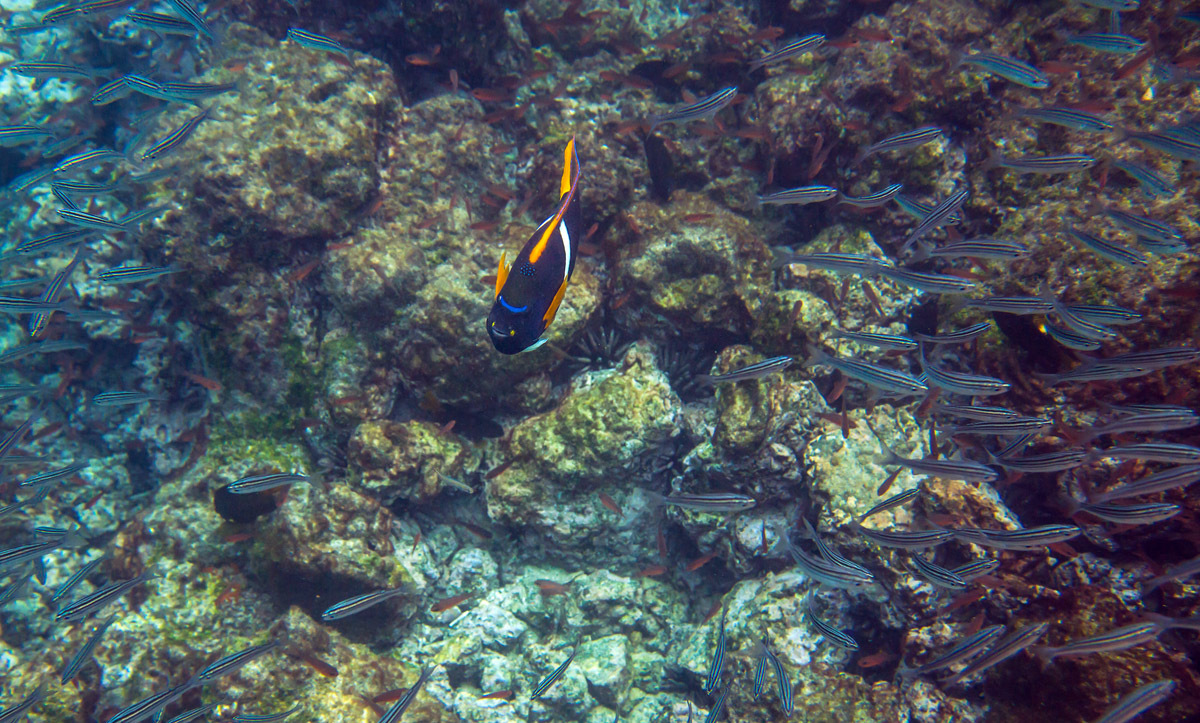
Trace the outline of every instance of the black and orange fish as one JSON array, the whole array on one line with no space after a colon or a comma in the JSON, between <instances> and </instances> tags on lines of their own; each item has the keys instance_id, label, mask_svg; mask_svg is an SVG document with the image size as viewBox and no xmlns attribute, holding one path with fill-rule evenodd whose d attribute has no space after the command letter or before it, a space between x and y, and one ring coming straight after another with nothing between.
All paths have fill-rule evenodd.
<instances>
[{"instance_id":1,"label":"black and orange fish","mask_svg":"<svg viewBox=\"0 0 1200 723\"><path fill-rule=\"evenodd\" d=\"M540 346L545 342L542 335L555 318L574 269L581 232L581 216L578 191L580 168L573 137L566 147L560 187L560 201L557 211L540 225L510 266L505 265L505 253L501 257L496 279L494 304L487 321L488 333L496 349L505 354L513 354Z\"/></svg>"}]
</instances>

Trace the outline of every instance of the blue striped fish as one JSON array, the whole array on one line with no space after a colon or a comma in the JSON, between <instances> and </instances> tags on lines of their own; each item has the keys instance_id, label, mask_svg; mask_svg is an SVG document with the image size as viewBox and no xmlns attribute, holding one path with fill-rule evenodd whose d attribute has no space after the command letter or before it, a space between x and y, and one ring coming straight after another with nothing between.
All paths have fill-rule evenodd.
<instances>
[{"instance_id":1,"label":"blue striped fish","mask_svg":"<svg viewBox=\"0 0 1200 723\"><path fill-rule=\"evenodd\" d=\"M1114 160L1111 165L1127 173L1137 181L1142 192L1151 198L1169 197L1174 196L1178 189L1174 184L1157 172L1142 164L1124 160Z\"/></svg>"},{"instance_id":2,"label":"blue striped fish","mask_svg":"<svg viewBox=\"0 0 1200 723\"><path fill-rule=\"evenodd\" d=\"M1057 657L1067 655L1081 655L1124 650L1155 640L1163 631L1159 624L1152 622L1139 622L1085 638L1075 640L1061 646L1035 646L1030 649L1046 666Z\"/></svg>"},{"instance_id":3,"label":"blue striped fish","mask_svg":"<svg viewBox=\"0 0 1200 723\"><path fill-rule=\"evenodd\" d=\"M928 392L928 387L914 377L906 373L852 358L834 356L814 347L810 353L809 365L816 364L830 366L853 378L879 389L905 395L922 395Z\"/></svg>"},{"instance_id":4,"label":"blue striped fish","mask_svg":"<svg viewBox=\"0 0 1200 723\"><path fill-rule=\"evenodd\" d=\"M29 62L15 62L7 64L7 69L19 75L38 79L59 78L71 78L85 80L91 80L103 71L71 64L51 61L31 61Z\"/></svg>"},{"instance_id":5,"label":"blue striped fish","mask_svg":"<svg viewBox=\"0 0 1200 723\"><path fill-rule=\"evenodd\" d=\"M1066 38L1067 43L1110 54L1135 54L1139 52L1145 47L1146 43L1126 35L1117 33L1090 33L1088 34L1074 35Z\"/></svg>"},{"instance_id":6,"label":"blue striped fish","mask_svg":"<svg viewBox=\"0 0 1200 723\"><path fill-rule=\"evenodd\" d=\"M860 208L873 208L881 206L896 198L899 193L902 189L902 184L893 184L888 186L880 191L860 197L851 197L844 194L839 194L838 198L838 202Z\"/></svg>"},{"instance_id":7,"label":"blue striped fish","mask_svg":"<svg viewBox=\"0 0 1200 723\"><path fill-rule=\"evenodd\" d=\"M1146 268L1149 264L1148 260L1139 252L1127 246L1088 233L1068 225L1068 233L1086 247L1106 259L1131 268Z\"/></svg>"},{"instance_id":8,"label":"blue striped fish","mask_svg":"<svg viewBox=\"0 0 1200 723\"><path fill-rule=\"evenodd\" d=\"M1062 451L1026 456L998 456L989 454L992 463L1005 468L1030 473L1043 473L1056 472L1079 467L1086 463L1089 458L1088 453L1083 450L1072 449Z\"/></svg>"},{"instance_id":9,"label":"blue striped fish","mask_svg":"<svg viewBox=\"0 0 1200 723\"><path fill-rule=\"evenodd\" d=\"M990 668L1014 656L1035 643L1044 635L1050 624L1044 622L1025 626L1012 632L997 642L981 656L968 666L958 673L942 681L942 686L951 686L966 678L970 677Z\"/></svg>"},{"instance_id":10,"label":"blue striped fish","mask_svg":"<svg viewBox=\"0 0 1200 723\"><path fill-rule=\"evenodd\" d=\"M952 591L963 591L968 587L967 583L954 572L930 561L920 554L912 554L911 559L917 575L933 585Z\"/></svg>"},{"instance_id":11,"label":"blue striped fish","mask_svg":"<svg viewBox=\"0 0 1200 723\"><path fill-rule=\"evenodd\" d=\"M26 125L8 125L0 127L0 146L10 147L24 143L55 137L55 132L42 126Z\"/></svg>"},{"instance_id":12,"label":"blue striped fish","mask_svg":"<svg viewBox=\"0 0 1200 723\"><path fill-rule=\"evenodd\" d=\"M78 622L118 600L134 588L150 580L153 576L147 573L143 573L131 579L112 582L60 609L55 615L55 620L59 622Z\"/></svg>"},{"instance_id":13,"label":"blue striped fish","mask_svg":"<svg viewBox=\"0 0 1200 723\"><path fill-rule=\"evenodd\" d=\"M847 650L854 651L858 649L858 643L846 632L832 626L820 619L812 609L810 601L806 601L804 611L805 617L818 631L824 637L835 645Z\"/></svg>"},{"instance_id":14,"label":"blue striped fish","mask_svg":"<svg viewBox=\"0 0 1200 723\"><path fill-rule=\"evenodd\" d=\"M1082 533L1081 529L1074 525L1063 525L1053 524L1030 528L1023 528L1015 530L990 530L974 528L960 528L952 530L956 540L966 543L971 543L986 547L1017 551L1027 551L1036 550L1049 545L1070 540Z\"/></svg>"},{"instance_id":15,"label":"blue striped fish","mask_svg":"<svg viewBox=\"0 0 1200 723\"><path fill-rule=\"evenodd\" d=\"M134 11L123 16L126 20L137 26L157 33L169 35L196 36L199 32L190 22L176 16L153 12L146 12Z\"/></svg>"},{"instance_id":16,"label":"blue striped fish","mask_svg":"<svg viewBox=\"0 0 1200 723\"><path fill-rule=\"evenodd\" d=\"M932 231L950 223L950 218L957 213L969 196L969 189L961 189L948 196L936 205L932 209L916 226L906 239L902 247L902 251L907 251L912 248L916 241Z\"/></svg>"},{"instance_id":17,"label":"blue striped fish","mask_svg":"<svg viewBox=\"0 0 1200 723\"><path fill-rule=\"evenodd\" d=\"M879 333L842 330L838 329L832 336L834 338L847 340L884 349L907 351L915 350L918 345L916 340L905 336Z\"/></svg>"},{"instance_id":18,"label":"blue striped fish","mask_svg":"<svg viewBox=\"0 0 1200 723\"><path fill-rule=\"evenodd\" d=\"M650 117L651 124L650 133L663 123L687 122L698 119L709 119L733 102L739 89L735 86L725 88L710 96L705 97L677 108L664 114L654 115Z\"/></svg>"},{"instance_id":19,"label":"blue striped fish","mask_svg":"<svg viewBox=\"0 0 1200 723\"><path fill-rule=\"evenodd\" d=\"M207 666L195 675L195 681L200 684L207 684L225 676L230 675L251 662L282 647L283 643L277 640L273 640L263 644L251 646L224 657Z\"/></svg>"},{"instance_id":20,"label":"blue striped fish","mask_svg":"<svg viewBox=\"0 0 1200 723\"><path fill-rule=\"evenodd\" d=\"M1006 393L1011 385L1006 381L991 377L965 374L943 369L931 363L926 356L922 345L919 356L923 372L927 375L929 383L947 392L969 396L988 396Z\"/></svg>"},{"instance_id":21,"label":"blue striped fish","mask_svg":"<svg viewBox=\"0 0 1200 723\"><path fill-rule=\"evenodd\" d=\"M147 150L142 155L142 161L156 160L176 150L183 145L197 128L208 116L209 110L205 108L202 112L186 121L167 136Z\"/></svg>"},{"instance_id":22,"label":"blue striped fish","mask_svg":"<svg viewBox=\"0 0 1200 723\"><path fill-rule=\"evenodd\" d=\"M954 535L948 530L941 529L927 530L890 530L870 529L853 522L851 526L856 533L881 546L912 550L925 549L937 546L951 539Z\"/></svg>"},{"instance_id":23,"label":"blue striped fish","mask_svg":"<svg viewBox=\"0 0 1200 723\"><path fill-rule=\"evenodd\" d=\"M720 684L726 656L727 643L725 623L726 617L726 608L723 607L719 625L719 632L705 682L702 689L706 692L713 692Z\"/></svg>"},{"instance_id":24,"label":"blue striped fish","mask_svg":"<svg viewBox=\"0 0 1200 723\"><path fill-rule=\"evenodd\" d=\"M877 153L913 149L942 138L944 135L942 130L935 126L927 126L899 133L885 138L863 149L855 159L853 164L857 164L868 157Z\"/></svg>"},{"instance_id":25,"label":"blue striped fish","mask_svg":"<svg viewBox=\"0 0 1200 723\"><path fill-rule=\"evenodd\" d=\"M126 161L125 156L113 150L100 148L87 151L73 155L60 161L53 169L53 174L60 174L70 172L90 170L101 164L117 161Z\"/></svg>"},{"instance_id":26,"label":"blue striped fish","mask_svg":"<svg viewBox=\"0 0 1200 723\"><path fill-rule=\"evenodd\" d=\"M203 36L211 41L216 41L216 37L200 13L190 0L166 0L169 5L185 20L189 23Z\"/></svg>"},{"instance_id":27,"label":"blue striped fish","mask_svg":"<svg viewBox=\"0 0 1200 723\"><path fill-rule=\"evenodd\" d=\"M1175 158L1194 161L1200 160L1200 143L1194 135L1184 130L1168 130L1157 132L1141 132L1127 131L1123 132L1123 138L1134 142L1145 147L1165 153Z\"/></svg>"},{"instance_id":28,"label":"blue striped fish","mask_svg":"<svg viewBox=\"0 0 1200 723\"><path fill-rule=\"evenodd\" d=\"M1200 464L1191 464L1169 468L1163 471L1154 473L1111 489L1093 498L1093 503L1105 503L1149 494L1153 494L1189 486L1200 480Z\"/></svg>"},{"instance_id":29,"label":"blue striped fish","mask_svg":"<svg viewBox=\"0 0 1200 723\"><path fill-rule=\"evenodd\" d=\"M1155 502L1124 505L1105 503L1073 503L1068 506L1069 513L1073 515L1079 511L1086 512L1100 519L1117 524L1126 525L1136 525L1156 523L1170 518L1182 511L1182 507L1176 504Z\"/></svg>"},{"instance_id":30,"label":"blue striped fish","mask_svg":"<svg viewBox=\"0 0 1200 723\"><path fill-rule=\"evenodd\" d=\"M783 543L799 570L806 576L826 586L849 589L873 584L875 580L873 574L865 574L858 569L834 564L821 557L811 555L795 544L785 535L783 539Z\"/></svg>"},{"instance_id":31,"label":"blue striped fish","mask_svg":"<svg viewBox=\"0 0 1200 723\"><path fill-rule=\"evenodd\" d=\"M942 258L971 258L1010 261L1030 255L1029 247L1019 242L984 238L977 238L946 244L939 247L933 247L918 243L918 251L914 255L912 261L917 262L931 257Z\"/></svg>"},{"instance_id":32,"label":"blue striped fish","mask_svg":"<svg viewBox=\"0 0 1200 723\"><path fill-rule=\"evenodd\" d=\"M1049 86L1049 80L1042 72L1033 66L1011 57L985 51L981 51L968 55L957 54L952 63L953 67L964 64L976 67L986 72L1000 77L1028 88L1043 90Z\"/></svg>"},{"instance_id":33,"label":"blue striped fish","mask_svg":"<svg viewBox=\"0 0 1200 723\"><path fill-rule=\"evenodd\" d=\"M942 334L929 335L917 332L913 332L913 337L919 341L928 344L958 344L970 342L986 333L992 327L990 322L984 321L956 330Z\"/></svg>"},{"instance_id":34,"label":"blue striped fish","mask_svg":"<svg viewBox=\"0 0 1200 723\"><path fill-rule=\"evenodd\" d=\"M825 43L826 37L820 34L811 34L784 45L751 62L749 69L753 70L783 62L815 50Z\"/></svg>"},{"instance_id":35,"label":"blue striped fish","mask_svg":"<svg viewBox=\"0 0 1200 723\"><path fill-rule=\"evenodd\" d=\"M837 189L822 185L814 185L783 190L764 195L758 197L759 203L766 205L800 205L823 202L836 198L839 194Z\"/></svg>"},{"instance_id":36,"label":"blue striped fish","mask_svg":"<svg viewBox=\"0 0 1200 723\"><path fill-rule=\"evenodd\" d=\"M296 473L269 473L271 474L256 475L240 478L226 486L226 490L234 494L250 494L267 491L279 487L311 481L308 476Z\"/></svg>"},{"instance_id":37,"label":"blue striped fish","mask_svg":"<svg viewBox=\"0 0 1200 723\"><path fill-rule=\"evenodd\" d=\"M1086 170L1096 165L1097 161L1094 157L1084 154L1067 154L1042 156L1007 157L994 152L983 168L998 167L1024 173L1033 173L1049 175L1063 173L1072 173Z\"/></svg>"},{"instance_id":38,"label":"blue striped fish","mask_svg":"<svg viewBox=\"0 0 1200 723\"><path fill-rule=\"evenodd\" d=\"M786 356L780 356L771 358L725 373L714 375L697 375L696 379L698 383L709 384L727 382L736 382L761 378L777 372L781 372L793 363L793 358Z\"/></svg>"},{"instance_id":39,"label":"blue striped fish","mask_svg":"<svg viewBox=\"0 0 1200 723\"><path fill-rule=\"evenodd\" d=\"M1200 448L1183 444L1163 442L1147 442L1113 446L1102 450L1096 450L1091 453L1091 459L1106 458L1110 459L1123 460L1135 459L1145 461L1151 461L1181 464L1200 463Z\"/></svg>"},{"instance_id":40,"label":"blue striped fish","mask_svg":"<svg viewBox=\"0 0 1200 723\"><path fill-rule=\"evenodd\" d=\"M777 655L766 644L763 639L763 646L764 652L771 664L777 681L777 687L781 708L785 714L790 716L794 709L793 688L789 677Z\"/></svg>"},{"instance_id":41,"label":"blue striped fish","mask_svg":"<svg viewBox=\"0 0 1200 723\"><path fill-rule=\"evenodd\" d=\"M56 304L60 301L62 293L79 263L91 253L88 248L79 248L65 267L55 274L40 296L40 300L49 304ZM44 332L51 319L51 313L41 312L30 315L27 327L30 338L36 339Z\"/></svg>"},{"instance_id":42,"label":"blue striped fish","mask_svg":"<svg viewBox=\"0 0 1200 723\"><path fill-rule=\"evenodd\" d=\"M1066 308L1079 317L1091 322L1106 325L1128 325L1142 321L1143 316L1140 312L1120 307L1099 305L1067 304Z\"/></svg>"},{"instance_id":43,"label":"blue striped fish","mask_svg":"<svg viewBox=\"0 0 1200 723\"><path fill-rule=\"evenodd\" d=\"M766 651L766 640L762 639L758 645L753 683L752 696L756 701L762 694L765 688L765 681L768 659Z\"/></svg>"},{"instance_id":44,"label":"blue striped fish","mask_svg":"<svg viewBox=\"0 0 1200 723\"><path fill-rule=\"evenodd\" d=\"M138 283L157 279L165 275L177 273L182 270L173 265L161 266L138 266L126 265L111 268L99 273L96 277L99 282L115 285Z\"/></svg>"},{"instance_id":45,"label":"blue striped fish","mask_svg":"<svg viewBox=\"0 0 1200 723\"><path fill-rule=\"evenodd\" d=\"M100 624L89 638L71 658L61 673L60 680L63 685L74 679L82 668L91 658L102 637L118 616L114 614Z\"/></svg>"},{"instance_id":46,"label":"blue striped fish","mask_svg":"<svg viewBox=\"0 0 1200 723\"><path fill-rule=\"evenodd\" d=\"M554 670L539 682L531 694L530 699L535 700L544 695L549 688L562 677L568 667L573 661L578 651L578 643L572 650L568 658Z\"/></svg>"},{"instance_id":47,"label":"blue striped fish","mask_svg":"<svg viewBox=\"0 0 1200 723\"><path fill-rule=\"evenodd\" d=\"M287 39L304 47L339 54L349 58L349 52L343 45L328 37L299 28L288 28L286 35Z\"/></svg>"},{"instance_id":48,"label":"blue striped fish","mask_svg":"<svg viewBox=\"0 0 1200 723\"><path fill-rule=\"evenodd\" d=\"M918 220L923 219L931 213L935 204L928 204L906 196L897 195L895 199L896 202L906 214ZM947 225L956 225L961 223L961 218L956 212L947 217Z\"/></svg>"},{"instance_id":49,"label":"blue striped fish","mask_svg":"<svg viewBox=\"0 0 1200 723\"><path fill-rule=\"evenodd\" d=\"M973 658L989 646L1005 632L1005 627L1001 625L992 625L957 641L945 653L926 663L916 667L912 667L902 664L897 672L902 679L907 679L935 672Z\"/></svg>"},{"instance_id":50,"label":"blue striped fish","mask_svg":"<svg viewBox=\"0 0 1200 723\"><path fill-rule=\"evenodd\" d=\"M1174 691L1176 684L1175 680L1166 679L1156 681L1140 687L1123 697L1092 723L1127 723L1138 717L1142 713L1166 700Z\"/></svg>"},{"instance_id":51,"label":"blue striped fish","mask_svg":"<svg viewBox=\"0 0 1200 723\"><path fill-rule=\"evenodd\" d=\"M899 284L910 287L929 294L961 294L971 292L978 286L977 282L956 276L919 271L909 268L886 265L876 265L875 269L877 273Z\"/></svg>"},{"instance_id":52,"label":"blue striped fish","mask_svg":"<svg viewBox=\"0 0 1200 723\"><path fill-rule=\"evenodd\" d=\"M722 714L726 701L731 689L727 686L721 693L705 718L705 723L716 723Z\"/></svg>"},{"instance_id":53,"label":"blue striped fish","mask_svg":"<svg viewBox=\"0 0 1200 723\"><path fill-rule=\"evenodd\" d=\"M787 264L796 263L815 268L842 273L869 274L873 273L887 261L874 257L870 257L860 254L856 254L832 252L820 252L809 254L798 254L786 252L779 252L778 257L781 264Z\"/></svg>"},{"instance_id":54,"label":"blue striped fish","mask_svg":"<svg viewBox=\"0 0 1200 723\"><path fill-rule=\"evenodd\" d=\"M1126 212L1116 208L1106 208L1105 213L1108 217L1127 230L1139 236L1166 243L1182 244L1184 241L1182 233L1176 228L1162 222L1143 216Z\"/></svg>"},{"instance_id":55,"label":"blue striped fish","mask_svg":"<svg viewBox=\"0 0 1200 723\"><path fill-rule=\"evenodd\" d=\"M100 564L104 562L105 557L101 556L81 567L58 587L54 591L49 600L51 604L56 603L67 595L94 571Z\"/></svg>"},{"instance_id":56,"label":"blue striped fish","mask_svg":"<svg viewBox=\"0 0 1200 723\"><path fill-rule=\"evenodd\" d=\"M302 709L303 705L297 705L286 711L280 713L270 714L258 714L240 713L234 717L232 723L275 723L282 721L298 712Z\"/></svg>"},{"instance_id":57,"label":"blue striped fish","mask_svg":"<svg viewBox=\"0 0 1200 723\"><path fill-rule=\"evenodd\" d=\"M1017 117L1028 118L1041 122L1083 131L1100 133L1113 130L1113 124L1097 115L1065 107L1044 107L1040 108L1022 108L1013 113Z\"/></svg>"},{"instance_id":58,"label":"blue striped fish","mask_svg":"<svg viewBox=\"0 0 1200 723\"><path fill-rule=\"evenodd\" d=\"M162 711L195 686L194 681L189 681L180 685L165 689L139 701L123 709L108 719L107 723L136 723L152 717L157 719Z\"/></svg>"},{"instance_id":59,"label":"blue striped fish","mask_svg":"<svg viewBox=\"0 0 1200 723\"><path fill-rule=\"evenodd\" d=\"M149 393L137 391L115 391L96 394L92 399L93 405L104 407L110 407L131 405L154 401L164 401L163 397Z\"/></svg>"},{"instance_id":60,"label":"blue striped fish","mask_svg":"<svg viewBox=\"0 0 1200 723\"><path fill-rule=\"evenodd\" d=\"M362 612L367 609L393 598L406 593L409 589L403 586L401 587L358 595L339 602L330 607L322 613L321 618L326 621L340 620Z\"/></svg>"}]
</instances>

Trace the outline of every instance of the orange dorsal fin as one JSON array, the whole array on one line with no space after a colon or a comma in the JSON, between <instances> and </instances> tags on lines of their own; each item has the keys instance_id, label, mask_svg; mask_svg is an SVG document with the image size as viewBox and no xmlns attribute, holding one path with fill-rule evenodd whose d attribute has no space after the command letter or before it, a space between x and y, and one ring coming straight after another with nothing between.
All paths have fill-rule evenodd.
<instances>
[{"instance_id":1,"label":"orange dorsal fin","mask_svg":"<svg viewBox=\"0 0 1200 723\"><path fill-rule=\"evenodd\" d=\"M498 298L505 283L509 272L509 270L506 264L506 252L502 252L496 276L495 289L495 296Z\"/></svg>"},{"instance_id":2,"label":"orange dorsal fin","mask_svg":"<svg viewBox=\"0 0 1200 723\"><path fill-rule=\"evenodd\" d=\"M547 223L538 242L530 252L529 261L535 265L544 252L549 240L559 225L574 197L580 175L578 157L575 151L575 140L573 136L566 149L563 175L560 183L561 199L560 205L556 212Z\"/></svg>"},{"instance_id":3,"label":"orange dorsal fin","mask_svg":"<svg viewBox=\"0 0 1200 723\"><path fill-rule=\"evenodd\" d=\"M577 154L575 150L575 138L573 135L566 147L564 155L564 167L560 183L560 198L570 192L578 180L580 173L579 162Z\"/></svg>"}]
</instances>

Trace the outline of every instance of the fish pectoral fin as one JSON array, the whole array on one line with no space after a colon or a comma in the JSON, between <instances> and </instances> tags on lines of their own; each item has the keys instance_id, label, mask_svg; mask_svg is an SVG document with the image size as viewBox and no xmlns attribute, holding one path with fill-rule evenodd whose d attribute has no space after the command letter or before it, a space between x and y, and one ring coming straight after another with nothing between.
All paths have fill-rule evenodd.
<instances>
[{"instance_id":1,"label":"fish pectoral fin","mask_svg":"<svg viewBox=\"0 0 1200 723\"><path fill-rule=\"evenodd\" d=\"M557 291L546 311L543 318L545 327L548 327L554 320L565 294L565 290L568 282L564 279Z\"/></svg>"},{"instance_id":2,"label":"fish pectoral fin","mask_svg":"<svg viewBox=\"0 0 1200 723\"><path fill-rule=\"evenodd\" d=\"M502 252L496 276L495 289L495 297L499 298L502 289L508 276L509 270L506 264L506 252Z\"/></svg>"}]
</instances>

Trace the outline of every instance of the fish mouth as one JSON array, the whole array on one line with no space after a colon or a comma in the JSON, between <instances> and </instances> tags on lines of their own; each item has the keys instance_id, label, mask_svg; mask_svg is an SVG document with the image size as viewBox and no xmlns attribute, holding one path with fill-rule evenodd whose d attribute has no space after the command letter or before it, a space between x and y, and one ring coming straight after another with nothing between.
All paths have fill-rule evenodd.
<instances>
[{"instance_id":1,"label":"fish mouth","mask_svg":"<svg viewBox=\"0 0 1200 723\"><path fill-rule=\"evenodd\" d=\"M507 338L508 335L494 327L489 326L489 332L493 337L500 338Z\"/></svg>"}]
</instances>

